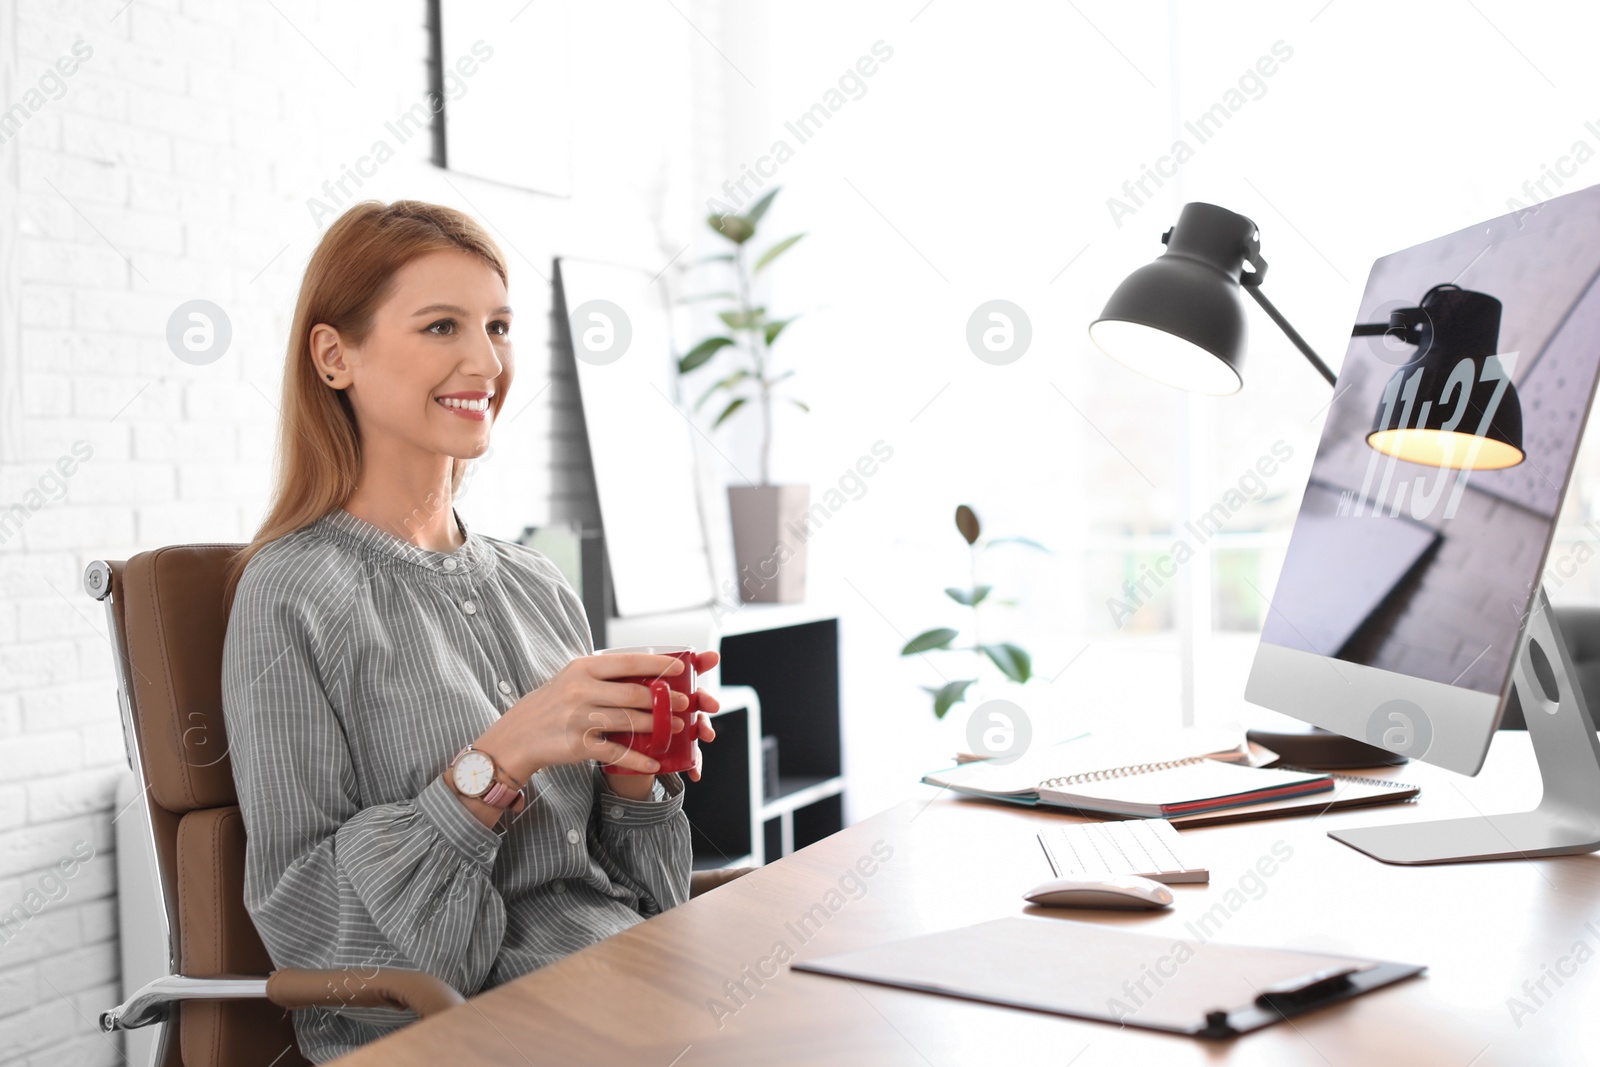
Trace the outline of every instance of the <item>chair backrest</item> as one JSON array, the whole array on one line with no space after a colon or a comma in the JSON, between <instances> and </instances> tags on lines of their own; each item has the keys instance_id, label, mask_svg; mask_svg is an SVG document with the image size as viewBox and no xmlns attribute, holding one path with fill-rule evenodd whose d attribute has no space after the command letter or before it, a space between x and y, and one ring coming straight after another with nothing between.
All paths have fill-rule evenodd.
<instances>
[{"instance_id":1,"label":"chair backrest","mask_svg":"<svg viewBox=\"0 0 1600 1067\"><path fill-rule=\"evenodd\" d=\"M270 974L274 967L243 902L245 834L236 796L221 700L222 654L231 602L225 596L225 566L242 544L174 545L137 554L125 562L107 561L111 590L109 610L131 762L149 813L155 861L173 972L193 977ZM289 1013L265 1000L187 1002L174 1006L164 1067L298 1067L309 1063L298 1050Z\"/></svg>"}]
</instances>

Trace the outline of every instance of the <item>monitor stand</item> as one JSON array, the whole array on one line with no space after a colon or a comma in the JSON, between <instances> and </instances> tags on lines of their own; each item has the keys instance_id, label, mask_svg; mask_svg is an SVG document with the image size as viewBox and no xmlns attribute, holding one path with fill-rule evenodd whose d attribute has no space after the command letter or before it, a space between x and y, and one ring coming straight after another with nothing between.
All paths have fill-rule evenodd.
<instances>
[{"instance_id":1,"label":"monitor stand","mask_svg":"<svg viewBox=\"0 0 1600 1067\"><path fill-rule=\"evenodd\" d=\"M1536 593L1531 614L1523 625L1521 646L1513 667L1513 682L1519 696L1545 791L1539 806L1531 811L1335 831L1328 835L1385 863L1411 865L1588 853L1600 849L1600 742L1568 652L1542 586Z\"/></svg>"}]
</instances>

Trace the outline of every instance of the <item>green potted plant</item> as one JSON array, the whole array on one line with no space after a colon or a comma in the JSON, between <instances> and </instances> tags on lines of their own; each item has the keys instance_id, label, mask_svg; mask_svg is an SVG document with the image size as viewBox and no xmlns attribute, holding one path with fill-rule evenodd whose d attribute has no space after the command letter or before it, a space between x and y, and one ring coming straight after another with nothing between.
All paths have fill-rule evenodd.
<instances>
[{"instance_id":1,"label":"green potted plant","mask_svg":"<svg viewBox=\"0 0 1600 1067\"><path fill-rule=\"evenodd\" d=\"M981 540L981 524L973 509L964 504L956 508L955 525L969 548L969 585L965 587L947 587L944 592L957 603L971 610L971 644L955 645L961 631L950 627L939 627L925 631L910 640L901 650L901 656L919 655L934 651L959 652L973 657L973 677L948 681L940 687L921 687L932 696L934 716L942 721L951 707L967 698L967 690L977 683L985 661L991 663L1010 681L1024 685L1032 676L1031 654L1012 642L983 642L980 627L980 605L988 601L994 586L978 583L978 561L982 553L999 544L1018 544L1048 552L1044 546L1027 538L1007 537Z\"/></svg>"},{"instance_id":2,"label":"green potted plant","mask_svg":"<svg viewBox=\"0 0 1600 1067\"><path fill-rule=\"evenodd\" d=\"M723 364L722 372L701 394L692 407L697 412L719 395L724 402L711 427L715 429L743 410L760 412L761 430L758 483L728 488L740 598L746 602L800 601L804 596L806 513L809 506L809 485L771 485L769 473L773 401L784 401L808 412L807 404L774 388L796 373L792 370L776 372L771 349L797 316L775 318L751 296L756 277L805 235L801 232L774 242L751 261L750 245L778 190L776 186L741 213L713 213L706 220L713 231L731 244L733 250L701 259L701 264L725 264L732 274L734 289L696 294L686 300L715 300L727 303L717 314L726 329L700 341L679 360L678 373L687 375L714 363Z\"/></svg>"}]
</instances>

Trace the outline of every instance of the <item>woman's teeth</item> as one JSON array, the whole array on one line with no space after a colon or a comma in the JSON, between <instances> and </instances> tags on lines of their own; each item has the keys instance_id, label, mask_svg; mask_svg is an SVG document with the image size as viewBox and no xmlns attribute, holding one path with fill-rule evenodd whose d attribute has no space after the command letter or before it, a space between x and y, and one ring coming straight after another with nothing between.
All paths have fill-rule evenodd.
<instances>
[{"instance_id":1,"label":"woman's teeth","mask_svg":"<svg viewBox=\"0 0 1600 1067\"><path fill-rule=\"evenodd\" d=\"M438 402L447 407L476 411L486 411L489 405L489 398L474 400L466 400L446 398L435 398Z\"/></svg>"}]
</instances>

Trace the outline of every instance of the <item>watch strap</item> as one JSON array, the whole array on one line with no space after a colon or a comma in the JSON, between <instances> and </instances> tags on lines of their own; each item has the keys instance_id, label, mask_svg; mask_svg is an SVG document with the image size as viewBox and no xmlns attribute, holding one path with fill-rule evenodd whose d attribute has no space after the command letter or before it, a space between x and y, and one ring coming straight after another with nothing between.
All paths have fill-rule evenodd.
<instances>
[{"instance_id":1,"label":"watch strap","mask_svg":"<svg viewBox=\"0 0 1600 1067\"><path fill-rule=\"evenodd\" d=\"M509 808L520 794L520 790L509 786L497 779L492 784L489 790L479 799L486 803L499 808Z\"/></svg>"}]
</instances>

